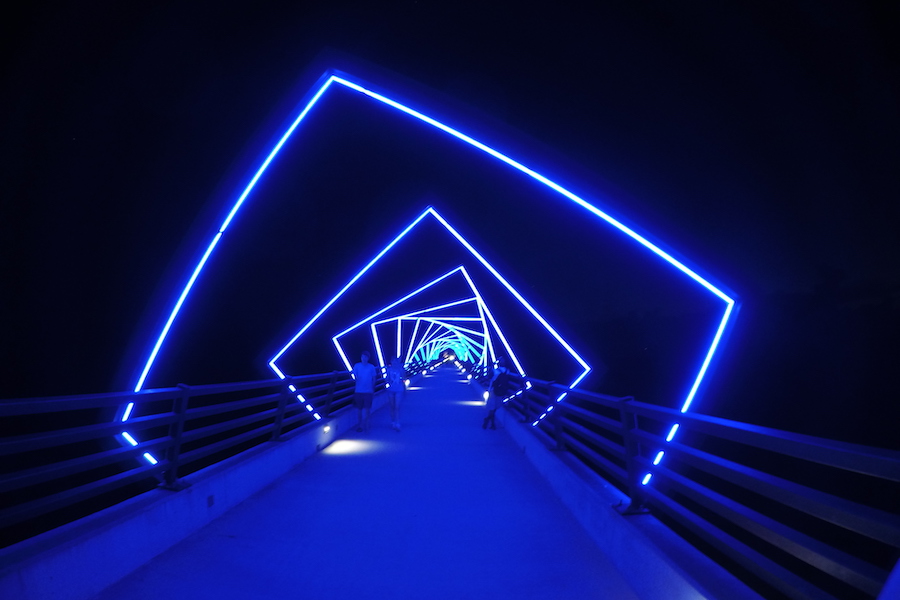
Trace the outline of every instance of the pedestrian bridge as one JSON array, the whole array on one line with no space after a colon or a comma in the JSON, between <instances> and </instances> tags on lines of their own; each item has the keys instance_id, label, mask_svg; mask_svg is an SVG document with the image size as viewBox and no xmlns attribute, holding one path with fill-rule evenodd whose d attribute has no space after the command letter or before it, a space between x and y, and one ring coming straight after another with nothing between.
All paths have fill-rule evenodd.
<instances>
[{"instance_id":1,"label":"pedestrian bridge","mask_svg":"<svg viewBox=\"0 0 900 600\"><path fill-rule=\"evenodd\" d=\"M896 513L842 498L731 461L737 454L725 444L713 455L714 437L817 465L897 483L898 455L693 415L680 415L682 442L667 448L667 462L655 471L653 486L636 483L663 441L651 421L671 422L672 410L576 391L536 427L533 419L557 392L548 382L531 381L500 410L497 430L483 429L483 389L467 365L444 360L413 372L401 413L401 432L391 428L383 394L377 396L370 430L357 433L357 413L348 403L353 384L341 373L277 381L3 402L0 414L6 423L32 426L36 416L67 415L65 425L4 438L0 447L7 465L2 481L4 549L0 550L0 598L140 599L145 598L612 598L897 597L896 574L878 563L895 559L900 528ZM737 487L756 480L755 493L847 530L870 544L850 552L836 540L826 543L801 532L801 521L778 521L727 496L714 477ZM130 399L151 407L127 422L136 443L85 449L88 442L122 434L122 422L80 424L78 414L118 406ZM757 541L751 548L750 533L794 558L780 562ZM292 399L297 388L318 410L317 418ZM41 458L57 451L63 460Z\"/></svg>"}]
</instances>

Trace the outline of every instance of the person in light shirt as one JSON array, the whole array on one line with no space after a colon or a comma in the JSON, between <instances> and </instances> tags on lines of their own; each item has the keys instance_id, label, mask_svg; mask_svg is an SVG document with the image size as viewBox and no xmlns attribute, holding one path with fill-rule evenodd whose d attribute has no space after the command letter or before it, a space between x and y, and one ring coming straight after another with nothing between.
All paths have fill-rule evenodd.
<instances>
[{"instance_id":1,"label":"person in light shirt","mask_svg":"<svg viewBox=\"0 0 900 600\"><path fill-rule=\"evenodd\" d=\"M482 428L496 429L495 415L497 410L509 393L509 370L506 366L506 361L504 357L497 358L497 366L494 368L491 380L488 387L490 391L486 402L487 414L483 421Z\"/></svg>"},{"instance_id":2,"label":"person in light shirt","mask_svg":"<svg viewBox=\"0 0 900 600\"><path fill-rule=\"evenodd\" d=\"M367 351L363 351L360 362L356 363L352 369L352 373L355 379L355 390L353 402L358 412L358 417L357 432L368 431L376 378L376 371L375 366L369 363L370 353Z\"/></svg>"}]
</instances>

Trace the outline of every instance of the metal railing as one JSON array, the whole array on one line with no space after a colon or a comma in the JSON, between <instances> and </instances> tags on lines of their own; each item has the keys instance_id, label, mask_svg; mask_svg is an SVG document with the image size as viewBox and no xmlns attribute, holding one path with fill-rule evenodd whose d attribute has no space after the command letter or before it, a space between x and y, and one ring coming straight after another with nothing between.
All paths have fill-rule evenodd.
<instances>
[{"instance_id":1,"label":"metal railing","mask_svg":"<svg viewBox=\"0 0 900 600\"><path fill-rule=\"evenodd\" d=\"M184 488L180 478L266 441L276 440L316 422L316 414L323 418L351 404L354 383L347 372L334 372L298 377L249 382L156 389L133 393L117 393L0 401L0 419L4 432L0 440L0 547L4 547L82 517L156 487L175 490ZM135 410L126 422L114 417L128 403L135 403ZM295 399L299 392L315 407L315 415Z\"/></svg>"},{"instance_id":2,"label":"metal railing","mask_svg":"<svg viewBox=\"0 0 900 600\"><path fill-rule=\"evenodd\" d=\"M900 518L897 514L900 485L900 454L663 408L623 398L567 389L554 383L513 377L520 390L505 404L522 422L533 423L551 405L555 408L531 430L550 448L573 457L624 491L633 501L621 511L636 518L648 510L767 597L812 598L876 597L900 553ZM153 488L180 490L182 477L259 444L314 425L316 417L293 398L299 391L323 418L350 405L354 385L348 373L335 372L278 380L171 388L138 392L0 401L0 420L6 433L0 440L0 534L4 547ZM131 401L138 407L125 424L112 415ZM672 423L679 423L677 439L665 441ZM135 445L121 440L124 430L135 439ZM642 485L645 473L652 473L652 484ZM565 402L554 402L565 391Z\"/></svg>"},{"instance_id":3,"label":"metal railing","mask_svg":"<svg viewBox=\"0 0 900 600\"><path fill-rule=\"evenodd\" d=\"M648 510L767 597L808 598L856 598L877 596L900 555L900 452L849 444L670 409L616 397L574 390L542 380L528 379L532 387L526 389L523 378L516 378L520 392L506 404L525 423L533 423L551 405L554 409L532 429L549 448L570 454L629 495L632 504L621 512L638 515ZM677 437L669 443L665 440L674 422L679 425ZM642 484L647 473L652 473L652 484ZM564 403L554 400L567 392Z\"/></svg>"}]
</instances>

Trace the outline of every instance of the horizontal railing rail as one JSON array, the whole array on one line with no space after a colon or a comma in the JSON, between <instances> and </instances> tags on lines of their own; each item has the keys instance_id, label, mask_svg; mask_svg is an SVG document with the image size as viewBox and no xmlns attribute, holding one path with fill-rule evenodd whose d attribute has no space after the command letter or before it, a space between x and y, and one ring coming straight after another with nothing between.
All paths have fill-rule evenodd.
<instances>
[{"instance_id":1,"label":"horizontal railing rail","mask_svg":"<svg viewBox=\"0 0 900 600\"><path fill-rule=\"evenodd\" d=\"M566 453L623 490L632 500L621 512L634 518L649 511L768 596L796 598L852 598L877 596L900 552L900 518L896 499L900 496L900 452L838 442L661 407L633 400L579 390L532 378L514 376L506 407L552 450ZM0 401L0 422L5 427L0 443L0 536L6 546L156 487L179 490L188 474L268 440L277 440L316 423L315 414L294 398L300 393L322 418L351 406L354 383L347 372L332 372L285 379L168 388L138 392ZM126 422L121 422L120 408L133 401L135 410ZM674 422L679 426L677 438L665 440ZM485 386L489 372L474 375ZM123 431L131 435L133 442L123 442ZM652 474L651 484L643 485L647 473Z\"/></svg>"},{"instance_id":2,"label":"horizontal railing rail","mask_svg":"<svg viewBox=\"0 0 900 600\"><path fill-rule=\"evenodd\" d=\"M0 443L0 541L4 547L74 520L155 487L176 490L183 488L182 477L266 441L275 440L305 427L352 404L354 382L348 372L333 372L282 379L168 388L144 391L0 401L0 422L4 425ZM122 409L133 402L135 408L126 421L122 421ZM295 400L300 393L314 410Z\"/></svg>"},{"instance_id":3,"label":"horizontal railing rail","mask_svg":"<svg viewBox=\"0 0 900 600\"><path fill-rule=\"evenodd\" d=\"M877 596L900 554L900 485L900 452L844 443L675 410L632 400L588 392L530 378L519 378L522 392L505 403L519 420L535 425L532 430L550 449L566 452L623 490L632 500L622 514L639 515L649 511L767 595L781 595L791 598L852 598ZM678 436L667 442L667 434L677 422ZM646 475L651 474L651 484L644 485ZM566 393L563 403L555 400Z\"/></svg>"}]
</instances>

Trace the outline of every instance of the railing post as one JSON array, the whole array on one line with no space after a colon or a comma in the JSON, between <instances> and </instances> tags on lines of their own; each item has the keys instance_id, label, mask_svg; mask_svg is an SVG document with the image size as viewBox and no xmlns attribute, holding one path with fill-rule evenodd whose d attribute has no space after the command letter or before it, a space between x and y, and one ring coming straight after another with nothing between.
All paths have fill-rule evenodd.
<instances>
[{"instance_id":1,"label":"railing post","mask_svg":"<svg viewBox=\"0 0 900 600\"><path fill-rule=\"evenodd\" d=\"M331 375L329 387L326 395L326 399L324 405L324 410L321 411L323 417L327 417L330 415L334 392L336 387L338 376L341 372L337 371L333 371Z\"/></svg>"},{"instance_id":2,"label":"railing post","mask_svg":"<svg viewBox=\"0 0 900 600\"><path fill-rule=\"evenodd\" d=\"M629 410L628 402L634 399L627 396L620 401L620 418L622 423L627 475L627 488L631 500L629 505L625 510L623 514L627 515L644 513L644 499L640 477L639 465L637 460L640 453L640 448L634 432L638 428L637 415Z\"/></svg>"},{"instance_id":3,"label":"railing post","mask_svg":"<svg viewBox=\"0 0 900 600\"><path fill-rule=\"evenodd\" d=\"M273 424L273 429L271 437L271 441L279 441L281 434L282 426L286 409L291 393L292 377L288 377L283 380L283 386L280 394L275 420Z\"/></svg>"},{"instance_id":4,"label":"railing post","mask_svg":"<svg viewBox=\"0 0 900 600\"><path fill-rule=\"evenodd\" d=\"M170 445L167 450L166 455L167 468L164 473L164 482L161 487L168 490L177 491L185 489L189 485L178 480L178 469L180 461L181 444L188 401L191 395L191 388L184 384L177 384L181 392L173 401L173 412L177 419L169 427Z\"/></svg>"},{"instance_id":5,"label":"railing post","mask_svg":"<svg viewBox=\"0 0 900 600\"><path fill-rule=\"evenodd\" d=\"M562 417L563 409L561 403L556 403L550 406L551 410L546 417L551 427L552 437L556 441L555 451L566 451L566 447L564 439L564 426ZM548 387L548 391L553 388Z\"/></svg>"},{"instance_id":6,"label":"railing post","mask_svg":"<svg viewBox=\"0 0 900 600\"><path fill-rule=\"evenodd\" d=\"M522 422L526 423L529 422L528 412L528 408L530 403L530 391L531 390L527 389L522 395Z\"/></svg>"}]
</instances>

